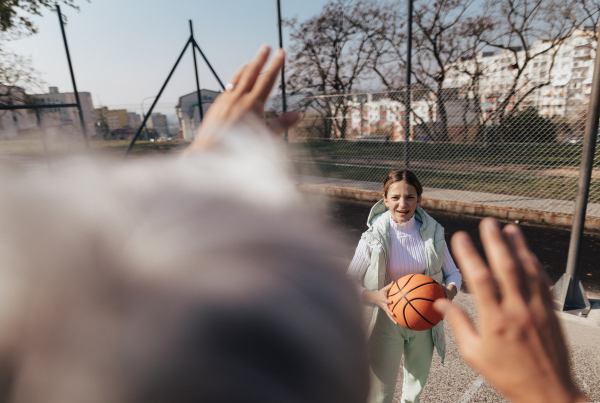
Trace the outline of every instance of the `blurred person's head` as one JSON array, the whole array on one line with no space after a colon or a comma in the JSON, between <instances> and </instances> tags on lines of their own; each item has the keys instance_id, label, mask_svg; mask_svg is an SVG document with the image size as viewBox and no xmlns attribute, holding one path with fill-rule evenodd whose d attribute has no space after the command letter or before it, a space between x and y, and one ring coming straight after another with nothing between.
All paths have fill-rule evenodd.
<instances>
[{"instance_id":1,"label":"blurred person's head","mask_svg":"<svg viewBox=\"0 0 600 403\"><path fill-rule=\"evenodd\" d=\"M364 339L359 301L335 258L333 238L309 219L277 159L277 150L259 129L249 126L223 139L213 151L190 159L140 162L117 168L74 160L53 172L0 172L3 188L0 199L0 401L57 403L184 402L363 402L368 388Z\"/></svg>"}]
</instances>

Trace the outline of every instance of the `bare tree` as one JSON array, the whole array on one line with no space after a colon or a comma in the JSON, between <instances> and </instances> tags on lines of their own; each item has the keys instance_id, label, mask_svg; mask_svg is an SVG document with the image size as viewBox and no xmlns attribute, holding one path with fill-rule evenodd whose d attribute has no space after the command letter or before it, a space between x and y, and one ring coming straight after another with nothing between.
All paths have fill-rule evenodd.
<instances>
[{"instance_id":1,"label":"bare tree","mask_svg":"<svg viewBox=\"0 0 600 403\"><path fill-rule=\"evenodd\" d=\"M475 39L483 28L490 28L485 15L477 15L478 10L474 0L438 0L433 2L423 1L415 3L414 19L412 76L415 83L413 91L418 99L428 103L428 114L436 117L435 122L427 117L421 116L412 110L415 120L425 129L425 133L431 140L448 141L448 118L445 103L449 95L449 90L444 87L445 80L456 62L471 56L480 45ZM406 44L406 19L404 9L392 4L385 7L382 13L387 22L375 40L384 43L374 55L371 66L372 70L388 90L394 92L396 101L404 103L406 69L407 65ZM422 125L427 121L431 122L427 125Z\"/></svg>"},{"instance_id":2,"label":"bare tree","mask_svg":"<svg viewBox=\"0 0 600 403\"><path fill-rule=\"evenodd\" d=\"M457 62L472 56L480 42L471 39L477 38L478 32L470 32L474 28L482 28L487 26L484 22L487 17L476 6L473 0L438 0L432 3L424 1L417 4L415 8L414 22L416 26L415 39L415 58L413 72L416 83L423 87L431 90L436 103L434 131L434 139L438 141L449 141L447 103L456 100L456 91L444 88L444 83L453 65Z\"/></svg>"},{"instance_id":3,"label":"bare tree","mask_svg":"<svg viewBox=\"0 0 600 403\"><path fill-rule=\"evenodd\" d=\"M472 125L472 121L469 117L470 112L476 115L475 120L477 125L477 129L473 140L478 141L483 141L485 119L481 101L482 97L481 88L481 81L488 73L489 67L481 61L480 57L485 46L482 38L493 30L493 24L490 17L483 10L483 14L473 18L469 17L462 22L460 32L465 41L465 51L459 62L449 65L448 75L456 77L461 75L468 78L466 82L459 87L465 101L462 110L463 135L466 140L469 136L469 130Z\"/></svg>"},{"instance_id":4,"label":"bare tree","mask_svg":"<svg viewBox=\"0 0 600 403\"><path fill-rule=\"evenodd\" d=\"M12 52L0 49L0 106L26 104L34 102L27 94L26 91L40 90L43 82L38 73L31 65L31 61ZM24 116L29 111L21 110L0 110L0 118L6 115L12 116L12 119L16 121L18 115Z\"/></svg>"},{"instance_id":5,"label":"bare tree","mask_svg":"<svg viewBox=\"0 0 600 403\"><path fill-rule=\"evenodd\" d=\"M39 73L34 70L29 59L22 57L7 49L6 43L17 38L37 33L37 29L31 20L31 16L41 16L44 9L53 9L56 3L61 3L78 10L75 0L35 0L13 1L0 1L0 105L9 105L22 100L24 90L38 90L42 83Z\"/></svg>"},{"instance_id":6,"label":"bare tree","mask_svg":"<svg viewBox=\"0 0 600 403\"><path fill-rule=\"evenodd\" d=\"M486 6L493 16L494 29L489 36L481 38L485 44L491 48L502 50L503 57L495 68L505 70L510 79L504 90L498 92L495 119L495 126L500 134L508 121L533 92L551 84L551 73L559 50L564 43L583 22L578 13L575 0L488 0ZM539 76L529 76L530 64L543 58L547 59L545 67Z\"/></svg>"},{"instance_id":7,"label":"bare tree","mask_svg":"<svg viewBox=\"0 0 600 403\"><path fill-rule=\"evenodd\" d=\"M590 28L593 33L595 42L599 41L598 40L598 30L600 22L600 0L577 0L576 3L581 11L581 17L584 25Z\"/></svg>"},{"instance_id":8,"label":"bare tree","mask_svg":"<svg viewBox=\"0 0 600 403\"><path fill-rule=\"evenodd\" d=\"M291 36L292 44L290 48L288 85L292 92L305 94L305 107L317 110L326 121L324 128L326 137L333 136L335 132L341 139L346 137L351 102L350 95L356 86L366 77L372 56L376 51L377 43L372 40L383 22L379 15L380 11L377 2L373 0L334 0L324 6L320 14L300 24L295 20L287 21L288 26L292 27Z\"/></svg>"},{"instance_id":9,"label":"bare tree","mask_svg":"<svg viewBox=\"0 0 600 403\"><path fill-rule=\"evenodd\" d=\"M0 3L0 31L3 40L5 40L21 36L26 36L37 33L37 29L30 18L32 15L37 16L41 16L44 9L53 9L56 3L61 3L73 8L79 10L75 0L27 0L23 1L13 0L2 0Z\"/></svg>"}]
</instances>

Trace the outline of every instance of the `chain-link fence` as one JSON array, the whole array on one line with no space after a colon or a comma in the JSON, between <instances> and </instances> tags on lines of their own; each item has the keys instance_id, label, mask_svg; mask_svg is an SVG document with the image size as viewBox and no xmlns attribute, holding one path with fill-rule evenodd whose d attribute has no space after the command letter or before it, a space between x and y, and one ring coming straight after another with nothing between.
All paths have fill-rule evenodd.
<instances>
[{"instance_id":1,"label":"chain-link fence","mask_svg":"<svg viewBox=\"0 0 600 403\"><path fill-rule=\"evenodd\" d=\"M504 102L500 94L476 95L472 92L449 88L436 91L412 86L410 93L410 122L407 126L407 91L366 93L292 98L292 105L304 107L305 112L300 124L289 132L289 156L303 180L318 182L337 180L359 181L370 189L378 189L390 169L408 166L417 173L425 188L455 191L453 199L476 202L486 195L502 195L505 205L531 209L557 211L555 207L562 202L575 200L589 92L584 86L578 93L568 86L543 87L517 103L512 101ZM18 111L19 117L15 120L13 111L4 111L0 137L0 153L39 154L54 150L71 152L81 139L75 107L60 110ZM126 145L138 129L152 102L147 100L146 104L95 106L85 115L88 135L98 143ZM165 143L190 140L200 121L198 107L181 103L157 103L139 137L140 142ZM600 170L593 170L589 202L600 203Z\"/></svg>"},{"instance_id":2,"label":"chain-link fence","mask_svg":"<svg viewBox=\"0 0 600 403\"><path fill-rule=\"evenodd\" d=\"M300 124L289 133L291 159L304 179L313 182L330 182L334 179L381 183L391 169L402 168L406 165L417 174L425 188L455 190L454 199L477 202L483 195L510 195L514 198L503 198L511 207L553 211L555 204L575 200L589 92L582 87L577 96L568 86L544 87L519 100L514 95L507 99L500 94L476 95L472 92L453 88L432 90L413 85L410 92L410 125L406 122L407 91L307 97L303 100L306 111ZM589 202L600 202L600 169L593 171ZM600 164L596 158L595 168Z\"/></svg>"}]
</instances>

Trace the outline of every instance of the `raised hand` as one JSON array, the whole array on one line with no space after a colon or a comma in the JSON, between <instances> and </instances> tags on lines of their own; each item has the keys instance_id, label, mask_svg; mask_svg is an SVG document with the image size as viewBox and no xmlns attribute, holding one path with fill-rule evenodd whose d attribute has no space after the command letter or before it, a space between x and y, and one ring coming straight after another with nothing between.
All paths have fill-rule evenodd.
<instances>
[{"instance_id":1,"label":"raised hand","mask_svg":"<svg viewBox=\"0 0 600 403\"><path fill-rule=\"evenodd\" d=\"M553 310L548 281L535 256L530 251L518 226L509 223L502 232L493 218L485 218L480 225L480 233L489 267L479 254L467 234L462 232L455 234L452 239L452 248L457 261L476 303L481 324L478 332L464 312L448 300L436 300L435 307L446 315L455 333L457 342L464 360L484 377L513 403L552 403L583 402L587 401L575 386L571 375L569 361L564 339L558 319Z\"/></svg>"},{"instance_id":2,"label":"raised hand","mask_svg":"<svg viewBox=\"0 0 600 403\"><path fill-rule=\"evenodd\" d=\"M239 71L231 78L228 90L219 95L207 112L201 124L195 140L187 150L204 149L211 144L216 132L236 124L245 116L249 114L262 118L267 100L277 80L285 59L285 53L283 49L279 49L275 54L269 66L265 71L260 73L267 61L270 53L270 47L263 45L259 50L253 60L241 67ZM271 121L270 128L277 134L281 134L298 121L300 115L296 112L288 112Z\"/></svg>"}]
</instances>

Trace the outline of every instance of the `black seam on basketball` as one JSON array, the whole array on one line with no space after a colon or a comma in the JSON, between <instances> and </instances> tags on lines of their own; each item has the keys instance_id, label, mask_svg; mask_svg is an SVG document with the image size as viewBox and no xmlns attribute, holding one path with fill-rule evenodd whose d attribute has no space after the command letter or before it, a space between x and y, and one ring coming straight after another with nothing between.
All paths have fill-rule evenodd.
<instances>
[{"instance_id":1,"label":"black seam on basketball","mask_svg":"<svg viewBox=\"0 0 600 403\"><path fill-rule=\"evenodd\" d=\"M388 294L388 299L391 296L397 295L400 290L400 288L397 282L396 281L396 285L399 291L393 294L389 294L389 291ZM411 276L403 286L402 288L406 287L406 286L415 275L416 274L412 274Z\"/></svg>"},{"instance_id":2,"label":"black seam on basketball","mask_svg":"<svg viewBox=\"0 0 600 403\"><path fill-rule=\"evenodd\" d=\"M395 308L396 310L396 307L401 300L402 302L402 298L400 298L394 305L391 310L393 315L394 311Z\"/></svg>"},{"instance_id":3,"label":"black seam on basketball","mask_svg":"<svg viewBox=\"0 0 600 403\"><path fill-rule=\"evenodd\" d=\"M420 297L416 298L412 298L411 301L419 300L423 300L431 302L435 302L435 300L425 298L421 298Z\"/></svg>"},{"instance_id":4,"label":"black seam on basketball","mask_svg":"<svg viewBox=\"0 0 600 403\"><path fill-rule=\"evenodd\" d=\"M406 313L405 315L406 307L409 305L407 304L406 303L403 309L403 313L404 321L408 328L408 329L412 330L412 329L409 324L406 318Z\"/></svg>"},{"instance_id":5,"label":"black seam on basketball","mask_svg":"<svg viewBox=\"0 0 600 403\"><path fill-rule=\"evenodd\" d=\"M391 293L390 295L388 291L388 299L390 296L393 296L399 293L400 291L399 287L397 286L398 290L398 291L392 294ZM397 283L395 284L397 285Z\"/></svg>"},{"instance_id":6,"label":"black seam on basketball","mask_svg":"<svg viewBox=\"0 0 600 403\"><path fill-rule=\"evenodd\" d=\"M402 291L398 286L398 288L399 292L403 295L394 305L391 310L392 312L392 314L394 314L394 310L400 301L401 301L406 298L405 294ZM403 314L405 323L410 327L407 322L406 319L404 312L406 307L406 304L403 310Z\"/></svg>"},{"instance_id":7,"label":"black seam on basketball","mask_svg":"<svg viewBox=\"0 0 600 403\"><path fill-rule=\"evenodd\" d=\"M433 284L434 284L434 282L430 282L428 283L420 284L420 285L413 288L407 291L406 294L408 294L414 290L426 285Z\"/></svg>"},{"instance_id":8,"label":"black seam on basketball","mask_svg":"<svg viewBox=\"0 0 600 403\"><path fill-rule=\"evenodd\" d=\"M411 276L403 286L402 289L404 289L409 283L416 274L417 273L411 275ZM400 288L399 286L398 288Z\"/></svg>"},{"instance_id":9,"label":"black seam on basketball","mask_svg":"<svg viewBox=\"0 0 600 403\"><path fill-rule=\"evenodd\" d=\"M413 310L427 322L433 326L436 326L426 318L412 305L411 300L409 300L406 296L402 290L403 298L405 298L407 302L407 305L405 305L403 312L405 323L410 327L408 328L412 330L412 329L406 320L405 313L406 306L409 305L413 308ZM414 298L417 299L421 299L419 298Z\"/></svg>"}]
</instances>

